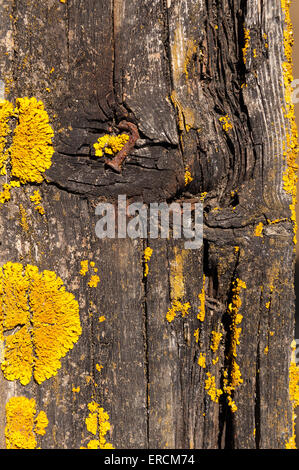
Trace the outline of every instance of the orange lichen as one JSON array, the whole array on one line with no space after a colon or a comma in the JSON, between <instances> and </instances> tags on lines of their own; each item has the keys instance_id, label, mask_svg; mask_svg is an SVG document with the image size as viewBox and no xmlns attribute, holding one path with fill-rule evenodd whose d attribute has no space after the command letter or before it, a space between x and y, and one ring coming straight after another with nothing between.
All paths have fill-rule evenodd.
<instances>
[{"instance_id":1,"label":"orange lichen","mask_svg":"<svg viewBox=\"0 0 299 470\"><path fill-rule=\"evenodd\" d=\"M80 262L81 266L80 274L83 276L85 276L87 273L89 268L88 267L88 260L84 260Z\"/></svg>"},{"instance_id":2,"label":"orange lichen","mask_svg":"<svg viewBox=\"0 0 299 470\"><path fill-rule=\"evenodd\" d=\"M66 291L62 280L52 271L39 272L37 266L26 265L24 268L22 264L7 262L0 270L0 338L4 343L4 359L1 366L4 375L7 380L18 380L24 385L28 384L33 376L38 384L56 374L61 365L60 359L71 349L81 334L81 329L78 303L72 294Z\"/></svg>"},{"instance_id":3,"label":"orange lichen","mask_svg":"<svg viewBox=\"0 0 299 470\"><path fill-rule=\"evenodd\" d=\"M91 440L87 445L87 448L100 449L113 449L113 446L107 442L105 437L111 426L109 422L109 416L99 404L93 401L87 405L90 412L88 416L85 421L87 430L95 436L99 438Z\"/></svg>"},{"instance_id":4,"label":"orange lichen","mask_svg":"<svg viewBox=\"0 0 299 470\"><path fill-rule=\"evenodd\" d=\"M129 139L129 135L125 134L121 134L116 136L107 134L97 140L99 141L94 144L95 156L102 157L105 153L112 156L119 152L124 146Z\"/></svg>"},{"instance_id":5,"label":"orange lichen","mask_svg":"<svg viewBox=\"0 0 299 470\"><path fill-rule=\"evenodd\" d=\"M201 292L198 296L198 297L200 301L200 305L198 308L199 312L197 316L198 319L203 322L205 318L205 284L206 278L204 274L203 276L203 284Z\"/></svg>"},{"instance_id":6,"label":"orange lichen","mask_svg":"<svg viewBox=\"0 0 299 470\"><path fill-rule=\"evenodd\" d=\"M286 128L286 141L284 150L284 154L286 161L286 168L283 177L284 190L289 194L290 194L292 199L290 204L291 218L294 228L294 242L296 245L296 233L297 229L296 216L296 196L297 174L298 166L296 162L298 151L298 132L296 122L294 105L292 101L292 96L293 90L292 86L293 78L293 65L292 50L294 41L292 24L290 14L290 10L291 0L281 0L282 10L285 16L284 43L285 60L282 65L283 69L285 106L285 116L288 122Z\"/></svg>"},{"instance_id":7,"label":"orange lichen","mask_svg":"<svg viewBox=\"0 0 299 470\"><path fill-rule=\"evenodd\" d=\"M237 387L243 383L243 381L239 366L236 361L237 355L237 347L240 343L239 339L241 332L241 328L237 326L242 322L243 317L239 312L242 302L240 296L241 289L246 289L246 285L245 282L237 278L232 289L232 300L228 307L228 313L231 319L230 332L231 332L230 347L228 358L230 362L230 366L224 371L223 389L226 394L228 403L233 413L238 409L235 403L232 399L232 394Z\"/></svg>"},{"instance_id":8,"label":"orange lichen","mask_svg":"<svg viewBox=\"0 0 299 470\"><path fill-rule=\"evenodd\" d=\"M34 434L44 435L46 431L45 430L48 425L48 420L45 412L41 411L35 418L36 412L36 404L35 400L21 396L19 397L13 397L6 403L6 425L5 429L6 447L8 449L34 449L37 445L36 435Z\"/></svg>"},{"instance_id":9,"label":"orange lichen","mask_svg":"<svg viewBox=\"0 0 299 470\"><path fill-rule=\"evenodd\" d=\"M20 224L22 228L25 232L28 232L29 230L29 225L27 219L27 213L25 209L21 203L19 207L20 217Z\"/></svg>"},{"instance_id":10,"label":"orange lichen","mask_svg":"<svg viewBox=\"0 0 299 470\"><path fill-rule=\"evenodd\" d=\"M143 254L144 270L144 277L147 277L149 272L149 268L148 263L150 261L153 251L150 247L146 247Z\"/></svg>"}]
</instances>

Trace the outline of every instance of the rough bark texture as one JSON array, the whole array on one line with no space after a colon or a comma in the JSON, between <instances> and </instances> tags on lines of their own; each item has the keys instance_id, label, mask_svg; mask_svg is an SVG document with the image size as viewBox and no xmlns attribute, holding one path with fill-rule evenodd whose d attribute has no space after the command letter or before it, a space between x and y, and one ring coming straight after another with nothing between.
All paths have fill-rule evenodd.
<instances>
[{"instance_id":1,"label":"rough bark texture","mask_svg":"<svg viewBox=\"0 0 299 470\"><path fill-rule=\"evenodd\" d=\"M38 407L47 413L49 425L40 443L42 448L80 448L93 436L86 431L87 404L95 399L108 412L111 428L105 438L117 448L284 448L292 433L292 407L289 397L289 367L294 325L293 265L294 260L293 227L290 218L290 196L283 190L282 177L285 167L283 151L287 121L282 108L284 97L282 72L284 16L279 0L76 0L58 1L2 0L0 4L1 30L1 77L7 84L7 100L33 95L44 102L55 133L53 163L39 189L43 197L44 217L34 210L29 197L35 187L24 185L12 194L12 200L0 206L1 264L11 261L33 264L56 272L79 302L83 332L75 346L62 360L62 366L57 375L39 385L33 382L25 387L0 377L0 443L4 449L5 404L11 396L35 397ZM201 250L184 250L182 243L171 240L99 240L95 235L95 206L100 201L113 201L120 194L145 202L199 199L203 191L205 211L204 244ZM242 321L236 359L244 381L232 393L238 409L233 414L224 392L218 402L213 401L205 388L208 371L215 377L217 389L223 388L224 370L230 369L231 321L228 312L236 279L244 281L247 287L240 292ZM93 143L124 119L135 123L140 133L140 140L125 162L122 173L117 174L105 166L103 160L94 156ZM87 287L87 278L80 275L80 260L94 260L101 280L97 288ZM167 322L166 313L176 298L191 305L188 315ZM146 245L153 249L148 276L144 279L142 257ZM202 323L197 317L205 275L206 316ZM211 350L211 331L221 332L223 336L217 354ZM20 203L29 215L29 231L23 230L20 224ZM250 46L244 64L245 29L250 30ZM194 180L185 187L184 175L187 166ZM220 117L230 117L232 128L225 130ZM206 355L206 369L197 365L200 354ZM264 226L262 237L256 236L255 228L261 221ZM99 324L98 315L104 315L106 320ZM71 388L79 386L81 391L75 394ZM179 297L174 283L180 282ZM199 342L193 335L198 328ZM96 364L104 365L99 373Z\"/></svg>"}]
</instances>

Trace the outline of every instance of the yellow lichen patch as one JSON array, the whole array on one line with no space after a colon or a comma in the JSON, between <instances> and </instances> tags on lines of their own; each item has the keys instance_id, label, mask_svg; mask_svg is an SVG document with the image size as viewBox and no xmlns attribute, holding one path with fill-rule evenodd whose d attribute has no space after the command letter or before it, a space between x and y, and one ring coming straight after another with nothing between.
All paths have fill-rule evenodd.
<instances>
[{"instance_id":1,"label":"yellow lichen patch","mask_svg":"<svg viewBox=\"0 0 299 470\"><path fill-rule=\"evenodd\" d=\"M9 118L13 116L13 105L8 101L4 100L0 102L0 170L3 170L6 161L8 157L6 150L7 142L7 138L11 131L8 122Z\"/></svg>"},{"instance_id":2,"label":"yellow lichen patch","mask_svg":"<svg viewBox=\"0 0 299 470\"><path fill-rule=\"evenodd\" d=\"M296 196L297 174L298 166L296 162L298 151L298 133L295 116L295 109L292 100L292 96L293 90L292 86L293 78L293 65L292 50L294 41L292 24L290 14L290 10L291 0L281 0L282 9L284 13L285 17L284 42L285 61L282 66L283 68L284 88L285 106L285 116L288 122L285 130L286 132L286 141L284 150L284 154L286 161L286 168L283 177L284 190L293 197L290 204L291 218L294 228L294 242L296 245L296 233L297 229L296 216Z\"/></svg>"},{"instance_id":3,"label":"yellow lichen patch","mask_svg":"<svg viewBox=\"0 0 299 470\"><path fill-rule=\"evenodd\" d=\"M148 263L150 261L153 251L150 247L146 247L143 254L144 268L144 277L147 277L149 272L149 268Z\"/></svg>"},{"instance_id":4,"label":"yellow lichen patch","mask_svg":"<svg viewBox=\"0 0 299 470\"><path fill-rule=\"evenodd\" d=\"M213 331L211 333L211 343L210 347L213 352L215 352L218 350L221 339L223 335L219 332Z\"/></svg>"},{"instance_id":5,"label":"yellow lichen patch","mask_svg":"<svg viewBox=\"0 0 299 470\"><path fill-rule=\"evenodd\" d=\"M41 203L42 202L42 198L40 193L39 190L35 190L33 195L30 196L30 200L34 203L35 209L36 210L42 215L46 214L45 213L45 211Z\"/></svg>"},{"instance_id":6,"label":"yellow lichen patch","mask_svg":"<svg viewBox=\"0 0 299 470\"><path fill-rule=\"evenodd\" d=\"M206 366L206 358L204 354L200 353L200 355L198 359L198 365L203 368L207 367Z\"/></svg>"},{"instance_id":7,"label":"yellow lichen patch","mask_svg":"<svg viewBox=\"0 0 299 470\"><path fill-rule=\"evenodd\" d=\"M12 144L9 150L11 161L11 175L19 179L21 183L33 182L40 183L44 180L43 173L52 165L52 158L54 151L52 144L52 139L54 136L53 130L49 124L49 118L42 102L35 99L37 98L25 98L16 99L16 104L15 113L18 118L18 123L14 132Z\"/></svg>"},{"instance_id":8,"label":"yellow lichen patch","mask_svg":"<svg viewBox=\"0 0 299 470\"><path fill-rule=\"evenodd\" d=\"M97 140L99 141L94 144L95 154L96 156L101 157L105 154L110 155L114 155L120 151L124 146L129 139L129 135L125 134L121 134L116 136L107 134Z\"/></svg>"},{"instance_id":9,"label":"yellow lichen patch","mask_svg":"<svg viewBox=\"0 0 299 470\"><path fill-rule=\"evenodd\" d=\"M37 445L36 434L44 435L46 427L48 426L48 420L46 415L42 410L35 418L36 412L36 403L34 399L30 399L20 396L22 397L13 397L6 403L6 425L5 429L6 447L8 449L34 449Z\"/></svg>"},{"instance_id":10,"label":"yellow lichen patch","mask_svg":"<svg viewBox=\"0 0 299 470\"><path fill-rule=\"evenodd\" d=\"M205 389L210 397L212 401L218 403L219 399L223 392L222 390L217 388L216 385L215 380L215 376L212 376L211 373L207 372L206 375L205 385Z\"/></svg>"},{"instance_id":11,"label":"yellow lichen patch","mask_svg":"<svg viewBox=\"0 0 299 470\"><path fill-rule=\"evenodd\" d=\"M80 391L80 386L76 387L73 387L72 390L73 393L79 393Z\"/></svg>"},{"instance_id":12,"label":"yellow lichen patch","mask_svg":"<svg viewBox=\"0 0 299 470\"><path fill-rule=\"evenodd\" d=\"M255 236L259 237L263 237L263 227L264 227L262 222L260 222L255 228Z\"/></svg>"},{"instance_id":13,"label":"yellow lichen patch","mask_svg":"<svg viewBox=\"0 0 299 470\"><path fill-rule=\"evenodd\" d=\"M178 300L174 300L166 315L166 320L167 318L168 322L172 322L177 315L179 312L183 318L187 315L189 314L189 310L191 306L189 302L183 303Z\"/></svg>"},{"instance_id":14,"label":"yellow lichen patch","mask_svg":"<svg viewBox=\"0 0 299 470\"><path fill-rule=\"evenodd\" d=\"M89 283L88 281L88 286L92 288L96 288L98 285L100 281L100 279L98 275L92 275L90 278Z\"/></svg>"},{"instance_id":15,"label":"yellow lichen patch","mask_svg":"<svg viewBox=\"0 0 299 470\"><path fill-rule=\"evenodd\" d=\"M29 225L27 219L27 213L25 209L21 203L19 207L20 217L20 224L22 228L25 232L28 232L29 230Z\"/></svg>"},{"instance_id":16,"label":"yellow lichen patch","mask_svg":"<svg viewBox=\"0 0 299 470\"><path fill-rule=\"evenodd\" d=\"M11 181L10 183L6 183L3 185L3 189L0 193L0 203L4 203L11 199L11 194L10 192L13 187L20 187L20 183L17 181Z\"/></svg>"},{"instance_id":17,"label":"yellow lichen patch","mask_svg":"<svg viewBox=\"0 0 299 470\"><path fill-rule=\"evenodd\" d=\"M189 184L189 183L193 181L193 176L192 178L191 173L187 166L185 169L184 181L185 179L185 186Z\"/></svg>"},{"instance_id":18,"label":"yellow lichen patch","mask_svg":"<svg viewBox=\"0 0 299 470\"><path fill-rule=\"evenodd\" d=\"M223 130L226 132L227 132L234 127L233 126L231 122L230 118L228 114L226 114L226 115L219 118L220 123L222 123Z\"/></svg>"},{"instance_id":19,"label":"yellow lichen patch","mask_svg":"<svg viewBox=\"0 0 299 470\"><path fill-rule=\"evenodd\" d=\"M200 301L200 305L198 308L199 312L197 316L198 319L203 322L205 318L205 284L206 278L204 274L203 276L203 284L201 292L198 296L198 297Z\"/></svg>"},{"instance_id":20,"label":"yellow lichen patch","mask_svg":"<svg viewBox=\"0 0 299 470\"><path fill-rule=\"evenodd\" d=\"M187 49L184 62L184 71L187 81L189 77L189 73L188 69L194 55L196 54L198 46L197 45L195 40L189 39L187 43Z\"/></svg>"},{"instance_id":21,"label":"yellow lichen patch","mask_svg":"<svg viewBox=\"0 0 299 470\"><path fill-rule=\"evenodd\" d=\"M236 361L237 355L237 347L240 343L239 339L241 332L241 328L237 326L242 322L243 317L239 312L242 302L240 296L241 290L246 288L245 282L237 278L232 289L232 300L228 307L228 313L231 319L230 332L231 332L230 347L228 358L230 362L230 366L224 372L223 389L226 394L228 403L233 413L237 410L235 403L232 399L232 394L237 387L243 383L243 381L239 366Z\"/></svg>"},{"instance_id":22,"label":"yellow lichen patch","mask_svg":"<svg viewBox=\"0 0 299 470\"><path fill-rule=\"evenodd\" d=\"M66 291L63 281L52 271L39 272L37 267L28 265L24 268L22 264L7 262L0 270L0 335L4 341L4 359L1 366L4 375L7 380L19 380L23 386L28 384L33 376L38 384L56 374L61 365L60 359L71 349L81 334L81 329L78 303L72 294Z\"/></svg>"},{"instance_id":23,"label":"yellow lichen patch","mask_svg":"<svg viewBox=\"0 0 299 470\"><path fill-rule=\"evenodd\" d=\"M244 48L242 49L243 55L243 59L245 65L247 61L247 56L250 45L250 30L245 28L244 29L244 43L245 41Z\"/></svg>"},{"instance_id":24,"label":"yellow lichen patch","mask_svg":"<svg viewBox=\"0 0 299 470\"><path fill-rule=\"evenodd\" d=\"M200 342L199 341L199 328L198 328L194 331L194 335L196 343Z\"/></svg>"},{"instance_id":25,"label":"yellow lichen patch","mask_svg":"<svg viewBox=\"0 0 299 470\"><path fill-rule=\"evenodd\" d=\"M88 260L84 260L80 262L81 266L80 274L83 276L85 276L87 273L89 268L88 267Z\"/></svg>"},{"instance_id":26,"label":"yellow lichen patch","mask_svg":"<svg viewBox=\"0 0 299 470\"><path fill-rule=\"evenodd\" d=\"M299 368L296 363L295 356L296 347L296 343L297 342L293 341L291 346L292 350L292 355L289 370L289 395L293 410L292 415L292 435L289 440L286 444L286 449L296 449L296 438L295 427L296 429L295 421L296 417L295 410L299 405Z\"/></svg>"},{"instance_id":27,"label":"yellow lichen patch","mask_svg":"<svg viewBox=\"0 0 299 470\"><path fill-rule=\"evenodd\" d=\"M99 322L101 323L105 321L106 319L104 315L103 315L99 317Z\"/></svg>"},{"instance_id":28,"label":"yellow lichen patch","mask_svg":"<svg viewBox=\"0 0 299 470\"><path fill-rule=\"evenodd\" d=\"M109 421L109 416L99 404L94 401L88 404L89 414L85 421L87 430L95 436L99 438L91 440L87 445L87 448L100 449L113 449L113 446L107 442L105 437L107 433L111 427Z\"/></svg>"},{"instance_id":29,"label":"yellow lichen patch","mask_svg":"<svg viewBox=\"0 0 299 470\"><path fill-rule=\"evenodd\" d=\"M178 117L178 125L180 130L183 131L189 132L191 128L195 127L194 126L195 120L195 115L193 110L189 107L184 107L180 101L178 97L177 92L174 90L171 94L170 98L173 104L176 109Z\"/></svg>"},{"instance_id":30,"label":"yellow lichen patch","mask_svg":"<svg viewBox=\"0 0 299 470\"><path fill-rule=\"evenodd\" d=\"M44 411L40 411L35 421L35 426L34 430L36 434L43 435L45 435L47 426L48 426L49 422L46 414Z\"/></svg>"}]
</instances>

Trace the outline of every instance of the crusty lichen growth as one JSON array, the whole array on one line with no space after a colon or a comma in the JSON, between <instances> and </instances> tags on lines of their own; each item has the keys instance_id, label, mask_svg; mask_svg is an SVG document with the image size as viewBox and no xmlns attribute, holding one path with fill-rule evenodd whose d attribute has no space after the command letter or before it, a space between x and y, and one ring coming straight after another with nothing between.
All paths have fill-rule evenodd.
<instances>
[{"instance_id":1,"label":"crusty lichen growth","mask_svg":"<svg viewBox=\"0 0 299 470\"><path fill-rule=\"evenodd\" d=\"M263 237L263 229L264 227L262 222L260 222L255 228L255 236L259 237Z\"/></svg>"},{"instance_id":2,"label":"crusty lichen growth","mask_svg":"<svg viewBox=\"0 0 299 470\"><path fill-rule=\"evenodd\" d=\"M248 51L250 47L250 30L245 28L244 29L244 48L242 49L243 57L243 61L245 65L247 62L247 57Z\"/></svg>"},{"instance_id":3,"label":"crusty lichen growth","mask_svg":"<svg viewBox=\"0 0 299 470\"><path fill-rule=\"evenodd\" d=\"M288 123L286 127L286 141L284 144L284 154L286 161L286 168L283 177L283 185L284 189L292 198L290 206L291 218L294 228L294 242L296 245L296 233L297 229L296 216L296 196L297 174L298 166L296 162L298 151L298 132L295 117L295 112L294 105L292 101L292 96L293 90L292 86L293 78L293 65L292 50L294 41L292 24L290 14L290 10L291 0L281 0L282 9L285 16L284 43L285 60L282 65L283 69L285 106L284 113Z\"/></svg>"},{"instance_id":4,"label":"crusty lichen growth","mask_svg":"<svg viewBox=\"0 0 299 470\"><path fill-rule=\"evenodd\" d=\"M203 284L202 289L198 297L200 301L200 304L198 308L198 313L197 318L201 321L203 322L205 318L205 287L206 277L207 276L203 275Z\"/></svg>"},{"instance_id":5,"label":"crusty lichen growth","mask_svg":"<svg viewBox=\"0 0 299 470\"><path fill-rule=\"evenodd\" d=\"M231 122L230 118L228 114L226 114L226 115L219 118L220 123L222 123L223 130L226 132L227 132L234 127L233 126Z\"/></svg>"},{"instance_id":6,"label":"crusty lichen growth","mask_svg":"<svg viewBox=\"0 0 299 470\"><path fill-rule=\"evenodd\" d=\"M113 449L112 444L108 443L105 436L111 427L109 420L109 416L99 404L93 401L88 404L89 414L85 421L87 430L95 436L97 437L97 439L93 439L88 442L87 447L89 449Z\"/></svg>"},{"instance_id":7,"label":"crusty lichen growth","mask_svg":"<svg viewBox=\"0 0 299 470\"><path fill-rule=\"evenodd\" d=\"M18 118L18 123L14 132L12 144L9 150L11 161L11 175L16 178L22 183L26 183L30 182L41 183L44 178L43 173L51 167L54 150L52 144L52 140L54 133L49 123L49 118L42 102L36 100L36 98L29 98L25 97L16 99L16 104L15 113Z\"/></svg>"},{"instance_id":8,"label":"crusty lichen growth","mask_svg":"<svg viewBox=\"0 0 299 470\"><path fill-rule=\"evenodd\" d=\"M215 376L211 375L210 371L206 373L205 388L212 401L218 403L219 399L219 398L223 393L223 391L222 390L217 388L216 385L216 381Z\"/></svg>"},{"instance_id":9,"label":"crusty lichen growth","mask_svg":"<svg viewBox=\"0 0 299 470\"><path fill-rule=\"evenodd\" d=\"M40 193L39 190L35 190L33 194L33 195L30 196L30 200L34 203L35 209L36 210L42 215L46 214L45 213L45 211L41 203L42 202L42 198Z\"/></svg>"},{"instance_id":10,"label":"crusty lichen growth","mask_svg":"<svg viewBox=\"0 0 299 470\"><path fill-rule=\"evenodd\" d=\"M186 186L193 181L193 178L190 171L188 167L186 167L185 170L184 181L185 179L185 186Z\"/></svg>"},{"instance_id":11,"label":"crusty lichen growth","mask_svg":"<svg viewBox=\"0 0 299 470\"><path fill-rule=\"evenodd\" d=\"M212 331L211 334L211 342L210 347L213 352L217 352L222 336L223 336L222 333L214 331Z\"/></svg>"},{"instance_id":12,"label":"crusty lichen growth","mask_svg":"<svg viewBox=\"0 0 299 470\"><path fill-rule=\"evenodd\" d=\"M60 359L70 350L77 341L81 333L81 329L78 303L72 294L66 291L63 281L53 272L47 270L40 273L36 266L28 265L24 267L19 263L7 262L0 270L0 338L4 343L4 359L1 366L4 376L7 380L19 380L22 385L27 385L33 376L36 382L40 383L56 374L61 365Z\"/></svg>"},{"instance_id":13,"label":"crusty lichen growth","mask_svg":"<svg viewBox=\"0 0 299 470\"><path fill-rule=\"evenodd\" d=\"M240 368L236 360L237 356L237 347L240 343L240 335L242 330L239 326L243 318L239 311L242 305L242 301L240 295L241 290L246 288L245 282L238 278L236 278L232 291L232 300L228 307L228 313L231 319L230 332L231 335L230 340L230 348L228 356L228 359L230 363L228 368L226 368L223 374L223 389L227 397L228 404L234 413L238 408L232 398L232 394L237 387L243 383Z\"/></svg>"},{"instance_id":14,"label":"crusty lichen growth","mask_svg":"<svg viewBox=\"0 0 299 470\"><path fill-rule=\"evenodd\" d=\"M5 429L6 447L8 449L36 449L37 443L36 434L43 435L45 434L48 423L48 419L46 413L42 410L36 417L36 404L35 400L21 396L19 397L13 397L6 403L6 425Z\"/></svg>"},{"instance_id":15,"label":"crusty lichen growth","mask_svg":"<svg viewBox=\"0 0 299 470\"><path fill-rule=\"evenodd\" d=\"M174 300L166 315L166 318L169 323L173 321L179 312L183 318L187 315L189 314L189 310L191 306L189 302L183 303L182 302L178 300Z\"/></svg>"},{"instance_id":16,"label":"crusty lichen growth","mask_svg":"<svg viewBox=\"0 0 299 470\"><path fill-rule=\"evenodd\" d=\"M95 154L97 157L101 157L105 154L113 156L119 152L124 146L129 139L129 135L125 134L121 134L116 136L114 135L105 134L104 136L100 137L96 143L94 144Z\"/></svg>"},{"instance_id":17,"label":"crusty lichen growth","mask_svg":"<svg viewBox=\"0 0 299 470\"><path fill-rule=\"evenodd\" d=\"M12 103L6 100L0 101L0 174L6 174L3 170L5 167L5 163L8 157L7 152L7 138L11 132L10 127L8 123L9 119L14 115L14 109Z\"/></svg>"},{"instance_id":18,"label":"crusty lichen growth","mask_svg":"<svg viewBox=\"0 0 299 470\"><path fill-rule=\"evenodd\" d=\"M289 370L289 393L290 399L292 406L292 435L289 440L286 444L286 449L296 449L296 433L295 431L296 427L295 423L296 417L295 411L299 404L299 368L296 363L295 356L296 347L296 343L297 342L293 341L291 346L292 350L292 355Z\"/></svg>"},{"instance_id":19,"label":"crusty lichen growth","mask_svg":"<svg viewBox=\"0 0 299 470\"><path fill-rule=\"evenodd\" d=\"M144 270L144 277L147 277L149 272L149 266L148 264L151 258L153 251L150 247L146 247L143 254Z\"/></svg>"}]
</instances>

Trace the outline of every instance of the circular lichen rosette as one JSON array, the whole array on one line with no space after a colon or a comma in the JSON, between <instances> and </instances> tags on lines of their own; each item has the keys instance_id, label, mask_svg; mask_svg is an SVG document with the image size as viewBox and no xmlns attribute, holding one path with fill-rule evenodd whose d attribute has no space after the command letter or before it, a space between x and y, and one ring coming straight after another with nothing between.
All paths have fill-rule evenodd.
<instances>
[{"instance_id":1,"label":"circular lichen rosette","mask_svg":"<svg viewBox=\"0 0 299 470\"><path fill-rule=\"evenodd\" d=\"M67 292L62 280L54 272L46 270L40 273L36 266L7 262L0 270L0 339L3 345L2 360L1 368L6 379L11 380L19 380L22 385L27 385L34 376L35 381L39 384L56 374L61 365L61 360L77 341L82 331L80 322L79 305L72 293Z\"/></svg>"}]
</instances>

